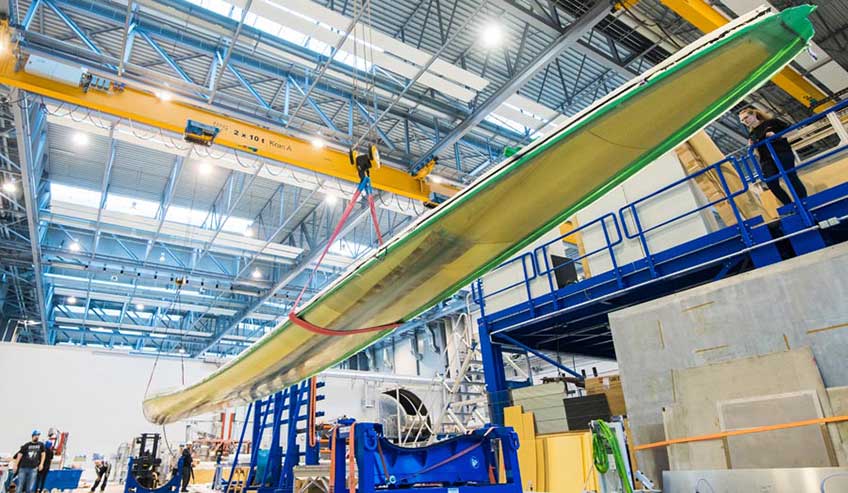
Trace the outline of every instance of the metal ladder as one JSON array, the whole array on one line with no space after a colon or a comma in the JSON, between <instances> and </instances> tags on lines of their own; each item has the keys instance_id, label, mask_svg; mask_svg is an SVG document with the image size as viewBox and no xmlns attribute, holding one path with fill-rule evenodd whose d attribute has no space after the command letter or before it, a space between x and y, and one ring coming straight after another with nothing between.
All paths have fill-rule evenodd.
<instances>
[{"instance_id":1,"label":"metal ladder","mask_svg":"<svg viewBox=\"0 0 848 493\"><path fill-rule=\"evenodd\" d=\"M437 417L433 427L436 432L431 436L430 441L435 441L438 434L447 435L463 434L473 429L478 428L489 422L488 397L486 392L482 361L477 334L473 328L469 313L463 313L458 316L449 318L450 329L447 336L453 340L453 354L449 351L449 362L445 376L441 381L444 391L444 405Z\"/></svg>"}]
</instances>

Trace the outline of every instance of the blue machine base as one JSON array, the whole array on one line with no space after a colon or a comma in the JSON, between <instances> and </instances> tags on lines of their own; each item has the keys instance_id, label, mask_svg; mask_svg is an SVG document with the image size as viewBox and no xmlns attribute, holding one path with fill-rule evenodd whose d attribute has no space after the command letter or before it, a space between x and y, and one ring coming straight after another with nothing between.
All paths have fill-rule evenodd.
<instances>
[{"instance_id":1,"label":"blue machine base","mask_svg":"<svg viewBox=\"0 0 848 493\"><path fill-rule=\"evenodd\" d=\"M336 493L371 493L375 491L401 491L410 490L437 493L521 493L522 489L517 453L519 445L517 435L511 428L488 425L469 434L463 435L422 447L407 448L395 445L382 436L382 425L371 423L356 423L351 421L344 421L334 434L332 453L334 458L334 484L330 485ZM358 472L356 491L351 491L346 472L347 437L354 442L354 455ZM500 460L503 464L503 478L498 478L501 473Z\"/></svg>"},{"instance_id":2,"label":"blue machine base","mask_svg":"<svg viewBox=\"0 0 848 493\"><path fill-rule=\"evenodd\" d=\"M66 468L58 470L50 470L45 481L45 490L73 490L78 488L82 472L82 469L75 469Z\"/></svg>"}]
</instances>

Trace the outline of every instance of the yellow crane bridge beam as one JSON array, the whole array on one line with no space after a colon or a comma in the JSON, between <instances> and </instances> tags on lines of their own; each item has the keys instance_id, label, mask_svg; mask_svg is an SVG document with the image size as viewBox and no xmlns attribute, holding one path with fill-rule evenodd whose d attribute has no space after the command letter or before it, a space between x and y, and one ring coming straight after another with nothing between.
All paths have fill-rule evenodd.
<instances>
[{"instance_id":1,"label":"yellow crane bridge beam","mask_svg":"<svg viewBox=\"0 0 848 493\"><path fill-rule=\"evenodd\" d=\"M220 129L214 140L215 144L256 155L276 161L355 183L360 181L355 167L351 165L348 153L327 147L318 148L310 142L179 101L166 101L149 92L127 87L115 90L84 89L20 70L24 63L11 49L0 57L0 83L56 100L180 134L184 133L188 121L193 121ZM433 192L450 196L459 190L446 184L429 183L424 176L414 176L402 170L387 166L371 169L372 187L429 204Z\"/></svg>"}]
</instances>

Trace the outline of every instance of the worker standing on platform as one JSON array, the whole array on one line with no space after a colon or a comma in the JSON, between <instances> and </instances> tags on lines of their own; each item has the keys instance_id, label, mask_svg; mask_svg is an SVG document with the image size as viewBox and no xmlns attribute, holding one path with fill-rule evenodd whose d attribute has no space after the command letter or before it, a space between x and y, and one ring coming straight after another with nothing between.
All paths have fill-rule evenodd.
<instances>
[{"instance_id":1,"label":"worker standing on platform","mask_svg":"<svg viewBox=\"0 0 848 493\"><path fill-rule=\"evenodd\" d=\"M39 471L44 467L45 455L45 446L39 439L41 433L37 430L33 430L31 436L31 440L23 445L15 456L18 477L17 484L17 493L34 493L36 482L36 477Z\"/></svg>"},{"instance_id":2,"label":"worker standing on platform","mask_svg":"<svg viewBox=\"0 0 848 493\"><path fill-rule=\"evenodd\" d=\"M747 127L749 132L749 144L754 145L788 128L787 123L753 107L747 107L740 111L739 116L741 123ZM792 198L781 186L777 177L779 170L767 145L762 145L757 148L757 155L762 171L764 180L769 189L784 206L793 202ZM788 141L785 136L771 141L771 146L782 167L787 173L788 181L795 190L799 198L803 199L807 197L807 191L794 169L796 162L795 156Z\"/></svg>"},{"instance_id":3,"label":"worker standing on platform","mask_svg":"<svg viewBox=\"0 0 848 493\"><path fill-rule=\"evenodd\" d=\"M54 442L50 438L45 444L45 454L44 465L39 471L37 475L35 491L38 493L43 493L47 476L49 472L54 455Z\"/></svg>"},{"instance_id":4,"label":"worker standing on platform","mask_svg":"<svg viewBox=\"0 0 848 493\"><path fill-rule=\"evenodd\" d=\"M109 473L109 464L98 454L94 454L94 459L96 479L90 490L93 493L99 485L101 493L105 490Z\"/></svg>"},{"instance_id":5,"label":"worker standing on platform","mask_svg":"<svg viewBox=\"0 0 848 493\"><path fill-rule=\"evenodd\" d=\"M191 453L191 449L189 445L182 446L181 457L182 461L181 468L182 481L181 490L183 493L188 491L187 487L189 483L193 478L194 474L193 469L193 458Z\"/></svg>"}]
</instances>

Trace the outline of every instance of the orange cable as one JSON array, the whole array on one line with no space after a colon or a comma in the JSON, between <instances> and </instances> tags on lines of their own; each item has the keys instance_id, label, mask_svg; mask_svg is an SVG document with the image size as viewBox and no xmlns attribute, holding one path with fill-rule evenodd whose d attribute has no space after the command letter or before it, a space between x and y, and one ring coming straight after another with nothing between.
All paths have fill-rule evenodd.
<instances>
[{"instance_id":1,"label":"orange cable","mask_svg":"<svg viewBox=\"0 0 848 493\"><path fill-rule=\"evenodd\" d=\"M354 432L356 423L352 423L350 427L349 438L349 472L348 485L349 493L354 493L356 489L355 465L355 449Z\"/></svg>"},{"instance_id":2,"label":"orange cable","mask_svg":"<svg viewBox=\"0 0 848 493\"><path fill-rule=\"evenodd\" d=\"M718 433L673 439L636 446L633 448L638 451L651 449L676 444L706 441L714 440L734 436L765 432L821 424L834 423L848 421L848 415L812 419L758 427L736 430L732 430Z\"/></svg>"},{"instance_id":3,"label":"orange cable","mask_svg":"<svg viewBox=\"0 0 848 493\"><path fill-rule=\"evenodd\" d=\"M307 426L308 440L309 447L314 447L316 445L315 426L317 403L316 395L317 389L317 381L314 375L310 380L309 394L310 393L308 422Z\"/></svg>"},{"instance_id":4,"label":"orange cable","mask_svg":"<svg viewBox=\"0 0 848 493\"><path fill-rule=\"evenodd\" d=\"M337 426L334 426L332 430L331 435L329 446L330 452L330 476L329 480L330 484L330 489L331 493L334 491L335 485L335 445L337 433Z\"/></svg>"}]
</instances>

